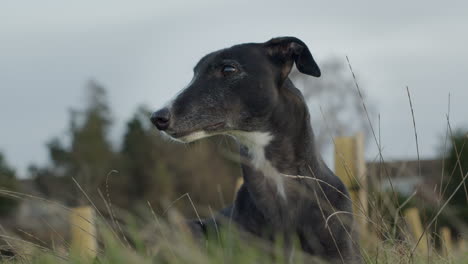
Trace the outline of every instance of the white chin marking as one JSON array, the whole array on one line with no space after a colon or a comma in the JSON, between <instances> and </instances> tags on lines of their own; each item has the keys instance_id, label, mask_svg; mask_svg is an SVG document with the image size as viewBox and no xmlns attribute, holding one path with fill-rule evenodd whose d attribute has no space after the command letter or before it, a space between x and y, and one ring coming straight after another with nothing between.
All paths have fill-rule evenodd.
<instances>
[{"instance_id":1,"label":"white chin marking","mask_svg":"<svg viewBox=\"0 0 468 264\"><path fill-rule=\"evenodd\" d=\"M172 136L169 134L163 131L161 131L161 134L166 138L170 140L175 141L181 143L188 143L214 135L215 134L210 134L204 131L199 131L193 132L185 136L177 138Z\"/></svg>"},{"instance_id":2,"label":"white chin marking","mask_svg":"<svg viewBox=\"0 0 468 264\"><path fill-rule=\"evenodd\" d=\"M204 131L197 131L185 136L184 136L180 138L176 138L175 140L185 143L188 143L210 136L209 134Z\"/></svg>"}]
</instances>

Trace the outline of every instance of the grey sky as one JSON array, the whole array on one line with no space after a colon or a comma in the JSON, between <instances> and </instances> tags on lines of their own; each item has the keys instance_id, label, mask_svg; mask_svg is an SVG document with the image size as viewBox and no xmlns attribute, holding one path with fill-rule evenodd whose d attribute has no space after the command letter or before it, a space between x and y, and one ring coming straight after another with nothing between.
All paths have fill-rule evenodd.
<instances>
[{"instance_id":1,"label":"grey sky","mask_svg":"<svg viewBox=\"0 0 468 264\"><path fill-rule=\"evenodd\" d=\"M244 1L219 2L174 1L170 4L156 2L81 1L72 3L60 1L37 1L26 4L15 1L3 1L0 6L0 149L6 154L8 161L23 172L30 162L41 163L47 160L45 142L53 136L65 134L68 120L68 108L82 105L84 84L92 77L107 86L116 123L114 139L122 132L125 120L131 116L141 102L156 109L190 81L194 64L207 52L244 42L263 42L275 36L290 35L297 36L307 43L318 63L333 55L343 58L348 55L363 87L374 102L381 117L381 132L385 158L391 159L412 158L416 156L414 136L406 89L407 84L412 94L422 157L434 157L437 153L437 147L445 130L448 93L452 94L451 115L452 127L468 125L466 102L468 98L468 2L390 1L383 3L375 1L350 1L338 3L334 1L270 1L251 3ZM371 158L377 154L377 149L371 140L366 157Z\"/></svg>"}]
</instances>

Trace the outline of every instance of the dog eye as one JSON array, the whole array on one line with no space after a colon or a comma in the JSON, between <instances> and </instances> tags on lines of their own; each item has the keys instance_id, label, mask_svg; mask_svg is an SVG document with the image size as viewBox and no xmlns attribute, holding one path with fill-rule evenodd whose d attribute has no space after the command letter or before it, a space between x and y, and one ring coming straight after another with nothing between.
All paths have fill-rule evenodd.
<instances>
[{"instance_id":1,"label":"dog eye","mask_svg":"<svg viewBox=\"0 0 468 264\"><path fill-rule=\"evenodd\" d=\"M237 71L237 68L231 65L224 65L222 68L222 72L225 74L233 73Z\"/></svg>"}]
</instances>

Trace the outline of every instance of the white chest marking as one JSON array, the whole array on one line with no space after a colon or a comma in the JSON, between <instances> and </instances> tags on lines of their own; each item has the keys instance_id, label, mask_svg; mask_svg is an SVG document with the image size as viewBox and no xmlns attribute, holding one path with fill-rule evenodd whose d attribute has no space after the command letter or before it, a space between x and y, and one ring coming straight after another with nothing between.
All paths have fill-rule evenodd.
<instances>
[{"instance_id":1,"label":"white chest marking","mask_svg":"<svg viewBox=\"0 0 468 264\"><path fill-rule=\"evenodd\" d=\"M252 160L251 161L254 168L262 172L264 176L272 180L276 184L278 192L282 198L286 200L286 195L284 185L284 179L279 171L272 165L270 161L266 159L265 154L265 147L272 141L273 137L270 133L266 132L251 132L237 131L233 131L229 133L238 139L240 143L247 147L251 156Z\"/></svg>"}]
</instances>

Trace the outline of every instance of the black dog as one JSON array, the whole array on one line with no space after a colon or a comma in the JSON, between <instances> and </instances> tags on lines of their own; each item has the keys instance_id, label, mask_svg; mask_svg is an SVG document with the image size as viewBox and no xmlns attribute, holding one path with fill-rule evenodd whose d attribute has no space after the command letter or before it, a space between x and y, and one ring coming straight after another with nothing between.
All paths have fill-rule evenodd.
<instances>
[{"instance_id":1,"label":"black dog","mask_svg":"<svg viewBox=\"0 0 468 264\"><path fill-rule=\"evenodd\" d=\"M279 37L264 43L250 43L238 45L206 55L195 67L193 81L168 106L154 113L150 118L155 126L173 139L183 142L189 142L219 134L234 136L241 145L241 157L249 162L242 164L244 183L238 192L234 205L220 212L227 217L231 217L239 226L252 233L268 239L281 235L287 247L291 246L293 238L298 238L304 251L328 261L340 263L361 262L353 233L352 206L345 186L324 163L316 149L307 106L302 95L288 77L294 63L300 72L319 78L321 73L308 48L301 40L293 37ZM208 220L198 226L206 231L213 221Z\"/></svg>"}]
</instances>

